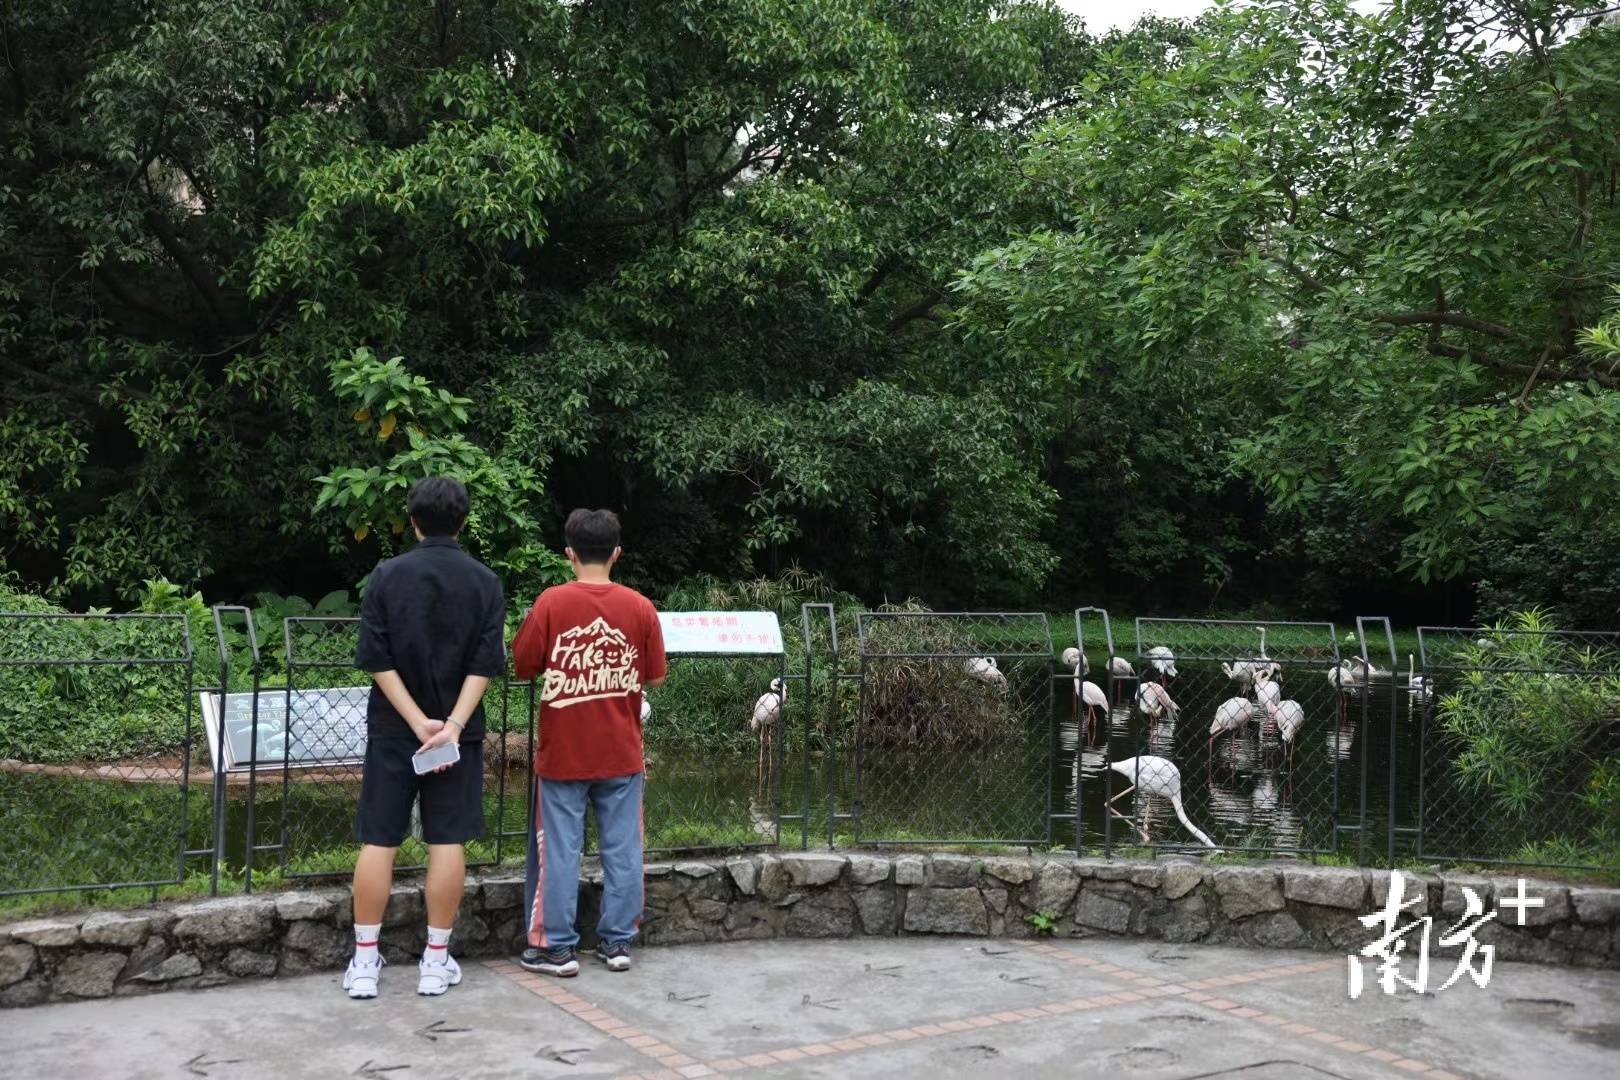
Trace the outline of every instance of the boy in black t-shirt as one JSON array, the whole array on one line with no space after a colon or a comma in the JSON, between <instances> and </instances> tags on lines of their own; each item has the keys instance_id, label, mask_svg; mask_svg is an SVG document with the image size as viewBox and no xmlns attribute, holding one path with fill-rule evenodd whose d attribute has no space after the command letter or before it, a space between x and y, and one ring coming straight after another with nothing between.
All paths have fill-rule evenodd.
<instances>
[{"instance_id":1,"label":"boy in black t-shirt","mask_svg":"<svg viewBox=\"0 0 1620 1080\"><path fill-rule=\"evenodd\" d=\"M422 835L429 849L426 895L428 945L419 966L418 994L440 995L461 981L461 971L447 948L463 891L465 864L463 845L483 832L482 785L483 695L490 679L504 674L504 597L496 574L461 549L456 538L466 521L469 499L464 485L449 477L429 477L414 484L409 493L409 513L420 544L408 553L380 563L369 578L363 598L356 666L371 673L375 682L368 703L368 737L356 831L362 847L355 871L353 897L356 951L342 983L351 998L375 998L383 961L377 948L396 852L409 830L412 805L419 799ZM458 741L460 762L419 777L413 769L414 754Z\"/></svg>"}]
</instances>

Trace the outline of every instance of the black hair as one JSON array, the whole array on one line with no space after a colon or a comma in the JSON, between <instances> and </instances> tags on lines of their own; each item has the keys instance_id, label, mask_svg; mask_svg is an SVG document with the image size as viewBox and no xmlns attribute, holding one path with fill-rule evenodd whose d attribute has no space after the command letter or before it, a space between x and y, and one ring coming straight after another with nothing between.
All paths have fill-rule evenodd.
<instances>
[{"instance_id":1,"label":"black hair","mask_svg":"<svg viewBox=\"0 0 1620 1080\"><path fill-rule=\"evenodd\" d=\"M568 517L564 530L566 544L582 564L606 564L620 545L621 527L617 515L609 510L575 509Z\"/></svg>"},{"instance_id":2,"label":"black hair","mask_svg":"<svg viewBox=\"0 0 1620 1080\"><path fill-rule=\"evenodd\" d=\"M423 536L457 536L465 523L469 509L469 497L465 486L456 478L444 476L428 476L414 483L408 493L408 513Z\"/></svg>"}]
</instances>

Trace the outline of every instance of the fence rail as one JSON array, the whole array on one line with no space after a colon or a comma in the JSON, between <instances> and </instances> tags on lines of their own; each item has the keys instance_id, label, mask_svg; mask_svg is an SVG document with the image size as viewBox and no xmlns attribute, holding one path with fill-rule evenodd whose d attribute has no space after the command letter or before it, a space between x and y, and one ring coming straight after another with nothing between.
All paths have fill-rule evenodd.
<instances>
[{"instance_id":1,"label":"fence rail","mask_svg":"<svg viewBox=\"0 0 1620 1080\"><path fill-rule=\"evenodd\" d=\"M1214 848L1241 853L1348 856L1363 864L1472 863L1620 870L1620 632L1513 627L1419 627L1413 655L1401 657L1387 618L1360 617L1352 635L1327 622L1139 618L1121 641L1105 609L1074 611L1074 648L1057 648L1048 616L1037 613L846 612L805 604L781 654L672 656L667 684L648 694L646 848L652 854L792 846L998 845L1119 854ZM249 608L220 606L206 630L181 616L0 613L0 807L10 830L0 849L0 896L117 889L209 891L350 872L370 677L354 667L355 619L287 618L274 648L266 648ZM468 848L473 865L520 862L530 841L537 687L506 677L486 697L486 836ZM192 635L213 639L219 670L198 675ZM421 866L425 849L407 841L401 867Z\"/></svg>"},{"instance_id":2,"label":"fence rail","mask_svg":"<svg viewBox=\"0 0 1620 1080\"><path fill-rule=\"evenodd\" d=\"M0 819L6 822L5 840L0 843L0 895L127 889L153 890L182 883L198 861L214 862L207 808L192 798L192 754L197 725L193 705L194 662L190 627L182 616L139 614L73 614L0 612Z\"/></svg>"}]
</instances>

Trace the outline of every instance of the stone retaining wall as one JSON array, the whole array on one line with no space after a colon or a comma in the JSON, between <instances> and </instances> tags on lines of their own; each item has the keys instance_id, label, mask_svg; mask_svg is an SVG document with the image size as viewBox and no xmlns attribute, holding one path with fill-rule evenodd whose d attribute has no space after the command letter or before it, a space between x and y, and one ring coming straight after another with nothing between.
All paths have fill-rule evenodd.
<instances>
[{"instance_id":1,"label":"stone retaining wall","mask_svg":"<svg viewBox=\"0 0 1620 1080\"><path fill-rule=\"evenodd\" d=\"M1034 935L1026 916L1044 912L1062 937L1107 934L1349 953L1373 936L1358 919L1385 903L1388 872L1288 864L1209 866L1197 861L1110 862L1098 859L808 852L683 861L647 865L644 940L650 945L780 937L894 936L903 934ZM0 926L0 1006L218 985L240 979L341 969L352 949L348 889L337 887L40 919ZM1498 959L1620 968L1620 889L1531 882L1527 892L1546 901L1519 926L1511 908L1480 928L1476 940L1495 946ZM520 946L521 878L493 875L470 878L452 949L462 956L507 955ZM1408 917L1435 916L1434 938L1465 911L1464 887L1472 888L1489 911L1516 891L1516 879L1447 874L1408 878ZM380 948L391 963L410 963L425 944L421 882L396 884L387 912ZM601 888L600 869L588 866L581 882L580 925L594 926Z\"/></svg>"}]
</instances>

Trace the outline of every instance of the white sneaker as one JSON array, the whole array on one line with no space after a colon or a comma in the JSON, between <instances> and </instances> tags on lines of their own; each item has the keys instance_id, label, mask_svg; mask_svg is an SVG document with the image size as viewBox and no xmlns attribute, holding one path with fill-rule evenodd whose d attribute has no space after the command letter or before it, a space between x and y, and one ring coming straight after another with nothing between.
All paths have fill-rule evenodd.
<instances>
[{"instance_id":1,"label":"white sneaker","mask_svg":"<svg viewBox=\"0 0 1620 1080\"><path fill-rule=\"evenodd\" d=\"M459 984L462 979L462 972L457 961L444 950L436 950L446 953L443 961L430 960L425 957L419 962L419 980L417 993L424 996L437 996L446 993L449 988Z\"/></svg>"},{"instance_id":2,"label":"white sneaker","mask_svg":"<svg viewBox=\"0 0 1620 1080\"><path fill-rule=\"evenodd\" d=\"M378 991L380 971L385 962L379 953L374 963L364 963L356 957L351 959L343 979L343 988L351 999L370 999L378 997Z\"/></svg>"}]
</instances>

